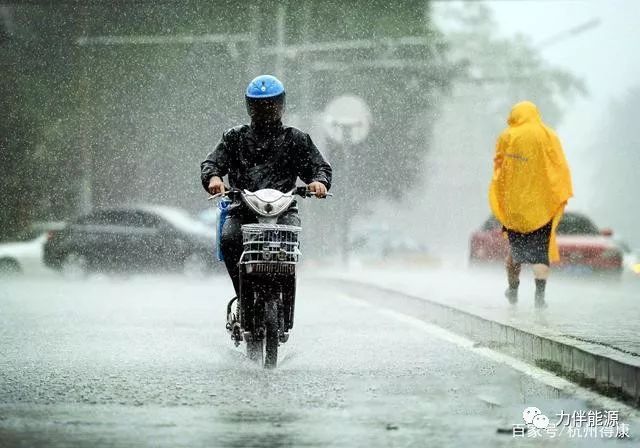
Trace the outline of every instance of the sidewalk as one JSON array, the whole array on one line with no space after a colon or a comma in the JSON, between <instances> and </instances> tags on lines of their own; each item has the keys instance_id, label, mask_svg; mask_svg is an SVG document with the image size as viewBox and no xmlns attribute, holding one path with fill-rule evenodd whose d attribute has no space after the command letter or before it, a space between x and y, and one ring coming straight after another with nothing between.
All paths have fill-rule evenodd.
<instances>
[{"instance_id":1,"label":"sidewalk","mask_svg":"<svg viewBox=\"0 0 640 448\"><path fill-rule=\"evenodd\" d=\"M522 328L528 328L543 332L550 331L559 335L576 338L600 344L640 357L640 279L631 278L620 281L609 281L585 278L568 278L550 277L547 288L547 300L549 307L543 311L535 310L533 304L534 282L529 272L523 272L521 281L519 303L514 307L509 305L503 294L506 287L506 275L499 269L464 269L457 271L451 269L386 267L382 268L354 268L327 272L324 276L358 281L408 294L458 308L485 318Z\"/></svg>"},{"instance_id":2,"label":"sidewalk","mask_svg":"<svg viewBox=\"0 0 640 448\"><path fill-rule=\"evenodd\" d=\"M522 272L519 302L516 306L509 305L503 294L506 287L506 275L499 269L484 268L478 269L424 268L392 266L364 268L335 269L323 272L322 278L351 282L397 292L409 296L422 299L432 304L442 305L482 319L464 324L482 326L484 321L499 324L505 331L515 329L517 333L541 337L562 352L562 346L576 348L581 354L571 354L568 370L596 378L597 365L589 366L594 375L580 371L585 362L598 364L597 356L612 360L613 368L607 364L604 374L609 379L609 370L618 370L619 364L631 369L622 373L628 385L618 381L632 397L640 397L640 279L626 278L620 281L591 278L573 278L551 277L547 286L547 300L549 307L544 310L536 310L533 305L534 282L530 272ZM531 354L532 362L544 359L541 346L538 354ZM593 354L596 358L582 362L582 352ZM546 356L547 359L557 357L562 362L562 353ZM515 339L519 336L510 334L509 339ZM526 342L519 341L521 346Z\"/></svg>"}]
</instances>

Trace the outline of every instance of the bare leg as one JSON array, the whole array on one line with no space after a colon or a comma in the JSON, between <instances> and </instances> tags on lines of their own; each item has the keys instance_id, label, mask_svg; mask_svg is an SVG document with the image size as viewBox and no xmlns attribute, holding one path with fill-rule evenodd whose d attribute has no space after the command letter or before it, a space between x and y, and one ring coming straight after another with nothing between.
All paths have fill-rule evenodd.
<instances>
[{"instance_id":1,"label":"bare leg","mask_svg":"<svg viewBox=\"0 0 640 448\"><path fill-rule=\"evenodd\" d=\"M521 270L521 264L514 261L511 254L508 254L506 261L506 267L508 282L509 286L505 293L505 295L511 304L515 304L517 301L518 290L519 284L519 278Z\"/></svg>"},{"instance_id":2,"label":"bare leg","mask_svg":"<svg viewBox=\"0 0 640 448\"><path fill-rule=\"evenodd\" d=\"M550 270L549 266L544 264L536 264L533 266L533 270L535 279L543 280L547 280L549 276Z\"/></svg>"},{"instance_id":3,"label":"bare leg","mask_svg":"<svg viewBox=\"0 0 640 448\"><path fill-rule=\"evenodd\" d=\"M533 267L534 274L536 287L535 298L535 306L538 308L546 308L545 296L545 292L547 280L550 272L549 266L544 264L535 264Z\"/></svg>"},{"instance_id":4,"label":"bare leg","mask_svg":"<svg viewBox=\"0 0 640 448\"><path fill-rule=\"evenodd\" d=\"M514 261L511 254L508 254L506 261L506 268L509 287L513 289L517 289L519 285L519 280L521 269L521 264Z\"/></svg>"}]
</instances>

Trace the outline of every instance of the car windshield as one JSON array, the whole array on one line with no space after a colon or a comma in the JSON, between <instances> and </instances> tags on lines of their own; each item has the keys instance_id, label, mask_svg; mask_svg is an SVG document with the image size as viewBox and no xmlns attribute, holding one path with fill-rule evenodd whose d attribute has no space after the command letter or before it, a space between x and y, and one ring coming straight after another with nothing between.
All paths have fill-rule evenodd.
<instances>
[{"instance_id":1,"label":"car windshield","mask_svg":"<svg viewBox=\"0 0 640 448\"><path fill-rule=\"evenodd\" d=\"M567 235L599 235L599 230L592 221L585 217L577 214L570 213L566 213L562 219L558 226L558 234Z\"/></svg>"},{"instance_id":2,"label":"car windshield","mask_svg":"<svg viewBox=\"0 0 640 448\"><path fill-rule=\"evenodd\" d=\"M191 233L196 233L208 236L213 236L214 230L189 215L186 211L169 207L159 207L152 210L168 221L178 229Z\"/></svg>"},{"instance_id":3,"label":"car windshield","mask_svg":"<svg viewBox=\"0 0 640 448\"><path fill-rule=\"evenodd\" d=\"M566 213L559 224L557 232L563 235L598 235L600 232L596 225L590 220L584 216L573 213ZM483 224L482 231L489 231L501 228L501 225L495 217L491 217Z\"/></svg>"}]
</instances>

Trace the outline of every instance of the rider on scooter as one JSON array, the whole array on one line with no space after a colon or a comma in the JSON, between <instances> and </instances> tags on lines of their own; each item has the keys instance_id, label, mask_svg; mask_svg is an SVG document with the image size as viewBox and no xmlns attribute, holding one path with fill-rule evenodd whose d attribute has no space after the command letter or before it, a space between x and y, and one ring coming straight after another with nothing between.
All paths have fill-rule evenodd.
<instances>
[{"instance_id":1,"label":"rider on scooter","mask_svg":"<svg viewBox=\"0 0 640 448\"><path fill-rule=\"evenodd\" d=\"M222 138L215 148L201 164L201 179L204 189L212 194L225 193L225 188L222 178L227 174L230 187L252 191L268 188L285 192L294 189L298 177L308 185L308 189L319 198L325 197L331 185L332 171L331 167L307 134L293 127L285 126L280 122L285 109L285 87L275 76L261 75L252 80L246 89L245 96L247 111L252 123L234 127L224 132ZM238 202L229 206L228 215L223 227L220 242L225 264L237 296L239 293L239 280L238 263L243 250L241 225L257 222L244 204ZM279 218L278 224L299 226L300 222L295 200L290 209Z\"/></svg>"}]
</instances>

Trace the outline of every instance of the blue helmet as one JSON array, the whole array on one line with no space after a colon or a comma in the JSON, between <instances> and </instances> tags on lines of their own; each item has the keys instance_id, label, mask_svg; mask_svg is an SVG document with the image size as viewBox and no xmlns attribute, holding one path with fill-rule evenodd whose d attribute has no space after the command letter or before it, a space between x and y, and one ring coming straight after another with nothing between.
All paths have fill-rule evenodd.
<instances>
[{"instance_id":1,"label":"blue helmet","mask_svg":"<svg viewBox=\"0 0 640 448\"><path fill-rule=\"evenodd\" d=\"M247 87L246 92L246 97L256 99L276 97L285 93L285 89L283 83L275 77L271 75L260 75L252 80Z\"/></svg>"},{"instance_id":2,"label":"blue helmet","mask_svg":"<svg viewBox=\"0 0 640 448\"><path fill-rule=\"evenodd\" d=\"M262 75L253 79L246 88L245 96L247 111L252 120L256 122L270 122L279 121L284 113L285 103L285 89L283 83L275 77L270 75Z\"/></svg>"}]
</instances>

